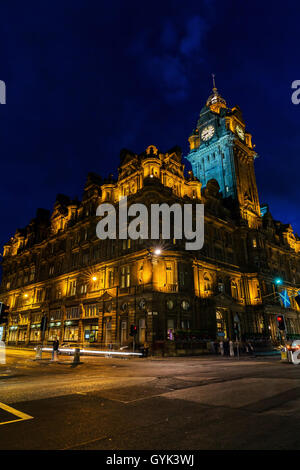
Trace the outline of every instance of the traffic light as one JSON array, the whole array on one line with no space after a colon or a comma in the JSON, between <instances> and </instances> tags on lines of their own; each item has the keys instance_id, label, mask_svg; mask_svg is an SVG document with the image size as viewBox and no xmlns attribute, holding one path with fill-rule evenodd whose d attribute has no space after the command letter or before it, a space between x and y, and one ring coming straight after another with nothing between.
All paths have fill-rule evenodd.
<instances>
[{"instance_id":1,"label":"traffic light","mask_svg":"<svg viewBox=\"0 0 300 470\"><path fill-rule=\"evenodd\" d=\"M9 308L10 307L4 304L5 303L0 302L0 324L7 324L8 322L8 317L9 311L8 313Z\"/></svg>"},{"instance_id":2,"label":"traffic light","mask_svg":"<svg viewBox=\"0 0 300 470\"><path fill-rule=\"evenodd\" d=\"M278 315L276 319L277 319L277 325L279 330L284 330L286 329L284 317L283 315Z\"/></svg>"},{"instance_id":3,"label":"traffic light","mask_svg":"<svg viewBox=\"0 0 300 470\"><path fill-rule=\"evenodd\" d=\"M130 327L130 336L135 336L137 333L137 326L132 324Z\"/></svg>"}]
</instances>

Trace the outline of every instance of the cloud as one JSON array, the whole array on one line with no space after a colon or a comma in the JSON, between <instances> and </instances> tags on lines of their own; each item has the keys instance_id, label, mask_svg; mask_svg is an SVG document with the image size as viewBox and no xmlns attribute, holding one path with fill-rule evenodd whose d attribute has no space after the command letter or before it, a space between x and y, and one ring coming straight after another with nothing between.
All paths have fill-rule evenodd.
<instances>
[{"instance_id":1,"label":"cloud","mask_svg":"<svg viewBox=\"0 0 300 470\"><path fill-rule=\"evenodd\" d=\"M203 43L206 33L208 29L208 24L201 16L196 16L189 19L186 26L187 31L186 35L182 40L180 46L180 50L181 54L185 56L189 56L195 53L200 55L202 51Z\"/></svg>"},{"instance_id":2,"label":"cloud","mask_svg":"<svg viewBox=\"0 0 300 470\"><path fill-rule=\"evenodd\" d=\"M144 30L130 47L130 53L140 62L143 73L146 73L164 100L170 103L185 100L190 92L190 86L193 70L193 65L201 63L204 59L205 55L205 49L204 45L206 35L210 28L209 22L203 17L198 15L188 17L177 23L168 19L161 24L158 31Z\"/></svg>"}]
</instances>

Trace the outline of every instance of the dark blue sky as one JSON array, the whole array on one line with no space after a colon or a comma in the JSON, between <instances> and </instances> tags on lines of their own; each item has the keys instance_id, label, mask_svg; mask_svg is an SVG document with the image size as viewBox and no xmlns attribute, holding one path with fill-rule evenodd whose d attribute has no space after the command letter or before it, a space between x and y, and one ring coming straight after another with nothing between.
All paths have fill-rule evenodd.
<instances>
[{"instance_id":1,"label":"dark blue sky","mask_svg":"<svg viewBox=\"0 0 300 470\"><path fill-rule=\"evenodd\" d=\"M88 171L94 171L105 176L112 171L116 176L120 149L125 147L139 153L152 143L165 151L178 144L187 153L187 138L194 127L200 110L211 90L211 72L216 74L217 88L231 106L239 103L260 158L255 162L260 201L269 203L273 216L294 226L295 231L300 232L300 220L298 210L300 195L299 183L300 105L296 106L291 103L291 82L300 78L299 63L299 2L276 3L269 1L161 1L157 2L70 0L16 1L0 2L0 79L7 83L7 104L0 106L1 179L0 208L1 219L0 238L1 246L20 227L25 226L34 216L37 207L52 208L57 192L80 197Z\"/></svg>"}]
</instances>

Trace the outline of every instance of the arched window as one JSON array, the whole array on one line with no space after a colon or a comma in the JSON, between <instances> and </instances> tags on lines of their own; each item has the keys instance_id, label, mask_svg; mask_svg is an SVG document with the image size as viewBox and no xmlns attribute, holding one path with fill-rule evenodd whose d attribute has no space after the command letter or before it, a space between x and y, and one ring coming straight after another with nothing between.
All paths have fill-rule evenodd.
<instances>
[{"instance_id":1,"label":"arched window","mask_svg":"<svg viewBox=\"0 0 300 470\"><path fill-rule=\"evenodd\" d=\"M238 296L238 287L236 282L235 281L231 281L231 291L232 297L236 299Z\"/></svg>"},{"instance_id":2,"label":"arched window","mask_svg":"<svg viewBox=\"0 0 300 470\"><path fill-rule=\"evenodd\" d=\"M204 273L204 291L207 292L212 290L212 279L210 274L206 273Z\"/></svg>"}]
</instances>

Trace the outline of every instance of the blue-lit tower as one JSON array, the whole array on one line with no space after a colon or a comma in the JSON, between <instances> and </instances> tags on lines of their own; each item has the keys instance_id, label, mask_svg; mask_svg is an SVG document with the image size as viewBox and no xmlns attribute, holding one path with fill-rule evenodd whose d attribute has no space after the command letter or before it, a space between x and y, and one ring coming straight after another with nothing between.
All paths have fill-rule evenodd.
<instances>
[{"instance_id":1,"label":"blue-lit tower","mask_svg":"<svg viewBox=\"0 0 300 470\"><path fill-rule=\"evenodd\" d=\"M249 226L255 228L261 225L260 208L254 166L254 160L257 156L252 144L251 135L244 130L246 126L239 107L228 108L225 100L220 96L213 80L213 90L201 112L195 129L189 139L190 151L186 158L191 163L194 175L199 179L204 188L210 179L216 179L224 198L231 198L235 202L241 217L247 221Z\"/></svg>"}]
</instances>

